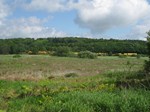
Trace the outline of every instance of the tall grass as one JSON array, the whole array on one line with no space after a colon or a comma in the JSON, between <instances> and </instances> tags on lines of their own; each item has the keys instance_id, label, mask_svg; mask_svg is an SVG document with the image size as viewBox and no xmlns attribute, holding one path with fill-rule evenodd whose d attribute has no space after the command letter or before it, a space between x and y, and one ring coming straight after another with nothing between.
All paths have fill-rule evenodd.
<instances>
[{"instance_id":1,"label":"tall grass","mask_svg":"<svg viewBox=\"0 0 150 112\"><path fill-rule=\"evenodd\" d=\"M150 100L149 96L150 92L148 91L143 91L139 90L135 91L131 90L125 90L121 91L109 92L102 91L98 92L78 91L78 92L60 93L55 95L51 97L50 96L45 99L41 97L29 97L22 100L20 99L12 100L9 104L8 112L15 112L19 110L21 110L21 112L66 112L118 112L116 111L123 112L149 112L150 110Z\"/></svg>"},{"instance_id":2,"label":"tall grass","mask_svg":"<svg viewBox=\"0 0 150 112\"><path fill-rule=\"evenodd\" d=\"M15 112L19 111L24 112L118 112L116 111L123 112L150 112L150 98L149 96L150 92L148 89L131 87L127 89L125 88L120 89L115 85L117 81L122 80L121 75L125 78L125 76L130 76L135 74L129 74L124 76L124 72L117 74L116 73L108 74L86 77L76 77L66 78L62 77L58 78L55 78L51 80L42 80L37 82L25 81L0 81L0 101L3 103L0 103L0 110L5 110L9 112ZM114 76L114 80L110 78Z\"/></svg>"}]
</instances>

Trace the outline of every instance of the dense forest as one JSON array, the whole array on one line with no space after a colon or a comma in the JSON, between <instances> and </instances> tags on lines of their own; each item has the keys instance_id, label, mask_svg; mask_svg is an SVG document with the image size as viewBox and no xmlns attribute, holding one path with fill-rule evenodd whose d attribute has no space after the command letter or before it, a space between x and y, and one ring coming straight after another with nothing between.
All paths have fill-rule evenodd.
<instances>
[{"instance_id":1,"label":"dense forest","mask_svg":"<svg viewBox=\"0 0 150 112\"><path fill-rule=\"evenodd\" d=\"M146 43L145 41L137 40L122 40L108 39L110 40L102 39L98 39L80 38L76 38L68 37L66 38L40 38L36 39L32 38L23 38L5 39L0 39L0 54L13 54L26 53L29 51L31 51L36 54L39 51L55 51L59 48L64 47L64 48L66 47L70 49L70 51L74 52L87 51L85 50L97 53L131 53L146 54L147 52L147 48Z\"/></svg>"}]
</instances>

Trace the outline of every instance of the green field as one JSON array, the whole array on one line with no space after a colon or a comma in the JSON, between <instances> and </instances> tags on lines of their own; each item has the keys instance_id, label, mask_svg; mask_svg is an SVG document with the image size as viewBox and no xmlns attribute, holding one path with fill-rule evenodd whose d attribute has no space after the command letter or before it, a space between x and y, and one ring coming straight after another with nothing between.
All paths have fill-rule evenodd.
<instances>
[{"instance_id":1,"label":"green field","mask_svg":"<svg viewBox=\"0 0 150 112\"><path fill-rule=\"evenodd\" d=\"M1 55L0 58L0 112L65 112L150 112L150 102L149 79L145 79L139 71L143 69L144 61L149 58L143 57L138 59L134 57L121 58L117 57L100 57L97 59L85 59L62 57L55 57L39 55L23 55L19 58L15 58L11 55Z\"/></svg>"},{"instance_id":2,"label":"green field","mask_svg":"<svg viewBox=\"0 0 150 112\"><path fill-rule=\"evenodd\" d=\"M53 57L46 55L45 56L41 55L22 55L22 57L20 58L13 58L13 56L11 55L0 55L0 79L12 79L10 80L17 79L37 79L45 78L51 76L63 76L66 74L71 73L75 73L81 76L90 76L100 74L102 74L106 72L117 71L125 71L131 69L132 71L136 71L143 68L144 60L149 59L147 58L142 58L138 59L134 57L123 58L115 57L111 56L111 57L104 56L106 57L100 57L97 59L81 59L77 58L59 57Z\"/></svg>"}]
</instances>

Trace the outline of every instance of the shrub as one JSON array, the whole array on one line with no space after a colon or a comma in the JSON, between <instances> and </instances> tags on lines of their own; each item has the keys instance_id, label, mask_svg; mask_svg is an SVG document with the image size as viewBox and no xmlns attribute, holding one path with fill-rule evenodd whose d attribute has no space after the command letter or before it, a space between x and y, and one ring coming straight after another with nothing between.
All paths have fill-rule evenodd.
<instances>
[{"instance_id":1,"label":"shrub","mask_svg":"<svg viewBox=\"0 0 150 112\"><path fill-rule=\"evenodd\" d=\"M150 59L149 61L145 61L145 64L144 69L146 73L146 74L150 74Z\"/></svg>"},{"instance_id":2,"label":"shrub","mask_svg":"<svg viewBox=\"0 0 150 112\"><path fill-rule=\"evenodd\" d=\"M142 58L141 57L141 55L139 54L135 57L138 59Z\"/></svg>"},{"instance_id":3,"label":"shrub","mask_svg":"<svg viewBox=\"0 0 150 112\"><path fill-rule=\"evenodd\" d=\"M56 77L52 76L49 76L48 79L50 80Z\"/></svg>"},{"instance_id":4,"label":"shrub","mask_svg":"<svg viewBox=\"0 0 150 112\"><path fill-rule=\"evenodd\" d=\"M89 51L82 51L80 52L79 52L78 56L79 58L83 58L96 59L97 58L97 54L95 53L93 53Z\"/></svg>"},{"instance_id":5,"label":"shrub","mask_svg":"<svg viewBox=\"0 0 150 112\"><path fill-rule=\"evenodd\" d=\"M145 66L144 67L146 74L149 74L150 76L150 31L146 34L148 34L147 41L148 41L147 44L148 52L149 60L147 61L145 61Z\"/></svg>"},{"instance_id":6,"label":"shrub","mask_svg":"<svg viewBox=\"0 0 150 112\"><path fill-rule=\"evenodd\" d=\"M108 56L112 56L113 54L114 53L110 52L109 51Z\"/></svg>"},{"instance_id":7,"label":"shrub","mask_svg":"<svg viewBox=\"0 0 150 112\"><path fill-rule=\"evenodd\" d=\"M22 56L18 54L17 54L12 57L14 58L20 58Z\"/></svg>"},{"instance_id":8,"label":"shrub","mask_svg":"<svg viewBox=\"0 0 150 112\"><path fill-rule=\"evenodd\" d=\"M119 58L126 58L128 56L124 55L119 55Z\"/></svg>"},{"instance_id":9,"label":"shrub","mask_svg":"<svg viewBox=\"0 0 150 112\"><path fill-rule=\"evenodd\" d=\"M78 77L78 74L74 73L69 73L64 75L66 76L64 77Z\"/></svg>"},{"instance_id":10,"label":"shrub","mask_svg":"<svg viewBox=\"0 0 150 112\"><path fill-rule=\"evenodd\" d=\"M61 46L63 47L58 47L54 53L54 56L58 56L67 57L70 55L70 48L69 47Z\"/></svg>"},{"instance_id":11,"label":"shrub","mask_svg":"<svg viewBox=\"0 0 150 112\"><path fill-rule=\"evenodd\" d=\"M68 56L71 57L77 57L77 54L73 53L75 52L70 52Z\"/></svg>"}]
</instances>

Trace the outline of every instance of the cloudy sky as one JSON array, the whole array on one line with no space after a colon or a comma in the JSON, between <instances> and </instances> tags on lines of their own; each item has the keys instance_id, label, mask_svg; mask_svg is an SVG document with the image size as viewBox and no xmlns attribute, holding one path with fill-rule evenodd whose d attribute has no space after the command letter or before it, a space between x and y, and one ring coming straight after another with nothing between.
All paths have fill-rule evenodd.
<instances>
[{"instance_id":1,"label":"cloudy sky","mask_svg":"<svg viewBox=\"0 0 150 112\"><path fill-rule=\"evenodd\" d=\"M5 38L28 37L36 38L41 37L53 37L76 36L85 37L98 38L104 38L127 39L140 39L144 40L146 36L146 32L150 29L150 0L0 0L0 38Z\"/></svg>"}]
</instances>

